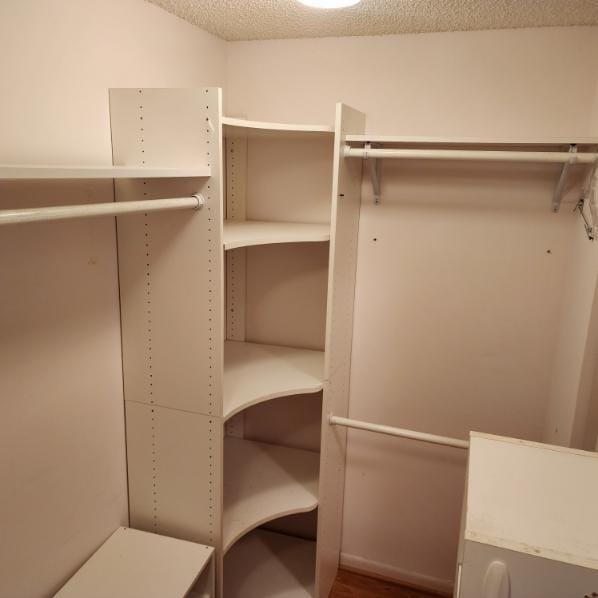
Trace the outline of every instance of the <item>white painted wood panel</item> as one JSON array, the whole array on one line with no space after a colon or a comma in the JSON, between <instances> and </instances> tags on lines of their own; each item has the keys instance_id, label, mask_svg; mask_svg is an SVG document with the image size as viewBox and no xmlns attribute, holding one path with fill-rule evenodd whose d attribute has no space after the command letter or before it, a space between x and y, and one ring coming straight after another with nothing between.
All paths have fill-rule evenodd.
<instances>
[{"instance_id":1,"label":"white painted wood panel","mask_svg":"<svg viewBox=\"0 0 598 598\"><path fill-rule=\"evenodd\" d=\"M245 438L285 446L319 452L321 443L322 411L322 392L284 397L260 403L243 412L243 432Z\"/></svg>"},{"instance_id":2,"label":"white painted wood panel","mask_svg":"<svg viewBox=\"0 0 598 598\"><path fill-rule=\"evenodd\" d=\"M225 220L223 233L224 249L228 250L248 246L270 244L305 242L319 242L328 241L330 237L330 226L325 224L249 221L238 222Z\"/></svg>"},{"instance_id":3,"label":"white painted wood panel","mask_svg":"<svg viewBox=\"0 0 598 598\"><path fill-rule=\"evenodd\" d=\"M136 528L218 547L220 539L222 436L222 427L217 419L209 416L167 408L126 401L127 453L129 488L129 504L131 525Z\"/></svg>"},{"instance_id":4,"label":"white painted wood panel","mask_svg":"<svg viewBox=\"0 0 598 598\"><path fill-rule=\"evenodd\" d=\"M326 382L323 397L322 421L320 502L318 524L317 569L317 596L326 597L334 581L339 562L343 510L347 431L328 425L327 418L330 413L341 416L348 415L355 281L357 262L357 245L361 198L361 178L362 164L342 159L342 148L347 134L363 132L365 128L365 115L345 105L337 104L334 150L333 182L331 198L332 212L326 329L326 363L325 370Z\"/></svg>"},{"instance_id":5,"label":"white painted wood panel","mask_svg":"<svg viewBox=\"0 0 598 598\"><path fill-rule=\"evenodd\" d=\"M54 166L48 165L0 165L0 179L80 179L155 178L194 177L205 177L210 176L210 168L206 167L184 168L172 168L146 167L138 168L126 166L78 166L58 165Z\"/></svg>"},{"instance_id":6,"label":"white painted wood panel","mask_svg":"<svg viewBox=\"0 0 598 598\"><path fill-rule=\"evenodd\" d=\"M257 221L295 222L326 224L330 222L330 194L332 175L332 166L333 136L318 137L295 135L287 137L250 137L247 141L246 219Z\"/></svg>"},{"instance_id":7,"label":"white painted wood panel","mask_svg":"<svg viewBox=\"0 0 598 598\"><path fill-rule=\"evenodd\" d=\"M246 339L252 342L317 350L323 350L325 342L326 308L329 250L328 243L289 243L275 246L256 246L247 248L245 313Z\"/></svg>"},{"instance_id":8,"label":"white painted wood panel","mask_svg":"<svg viewBox=\"0 0 598 598\"><path fill-rule=\"evenodd\" d=\"M314 598L315 543L286 535L256 530L243 537L230 551L225 558L227 573L225 592L227 598Z\"/></svg>"},{"instance_id":9,"label":"white painted wood panel","mask_svg":"<svg viewBox=\"0 0 598 598\"><path fill-rule=\"evenodd\" d=\"M224 347L224 417L228 418L249 406L278 397L317 392L323 388L324 366L324 352L236 341L226 341Z\"/></svg>"},{"instance_id":10,"label":"white painted wood panel","mask_svg":"<svg viewBox=\"0 0 598 598\"><path fill-rule=\"evenodd\" d=\"M56 595L56 598L107 598L107 596L133 598L183 598L192 587L200 575L208 568L214 551L211 547L128 528L121 527L107 540Z\"/></svg>"},{"instance_id":11,"label":"white painted wood panel","mask_svg":"<svg viewBox=\"0 0 598 598\"><path fill-rule=\"evenodd\" d=\"M556 146L560 147L572 144L579 145L598 145L598 137L582 137L578 136L562 137L502 137L496 136L486 137L445 137L390 135L371 133L373 134L347 135L346 142L361 144L367 142L389 144L427 144L450 145L510 145L514 144L522 146Z\"/></svg>"},{"instance_id":12,"label":"white painted wood panel","mask_svg":"<svg viewBox=\"0 0 598 598\"><path fill-rule=\"evenodd\" d=\"M213 163L218 157L206 151L205 142L219 126L219 120L208 120L209 103L213 103L213 93L207 89L131 89L110 89L110 118L112 135L113 161L114 166L157 167L188 168L208 167L212 163L217 169L220 165ZM213 151L217 152L217 144Z\"/></svg>"},{"instance_id":13,"label":"white painted wood panel","mask_svg":"<svg viewBox=\"0 0 598 598\"><path fill-rule=\"evenodd\" d=\"M307 512L316 508L318 503L318 483L319 455L313 452L261 443L227 436L224 447L224 465L225 469L224 484L223 545L224 553L245 533L270 520L295 513Z\"/></svg>"},{"instance_id":14,"label":"white painted wood panel","mask_svg":"<svg viewBox=\"0 0 598 598\"><path fill-rule=\"evenodd\" d=\"M206 204L199 210L187 213L151 214L120 218L118 228L119 272L121 298L125 399L213 415L221 414L221 391L222 343L220 337L223 314L219 299L224 287L221 231L222 193L220 174L222 160L219 117L221 106L220 90L128 90L123 94L114 92L111 96L115 150L115 159L140 164L145 160L162 159L167 148L171 147L174 157L182 153L181 163L194 159L212 169L210 179L116 181L116 200L123 201L202 193ZM196 132L192 135L174 136L184 125L178 121L184 117L188 129ZM141 138L139 122L152 133ZM137 122L131 129L130 120Z\"/></svg>"},{"instance_id":15,"label":"white painted wood panel","mask_svg":"<svg viewBox=\"0 0 598 598\"><path fill-rule=\"evenodd\" d=\"M327 125L318 125L287 123L280 123L256 121L238 118L228 117L223 117L222 121L225 128L225 135L229 136L242 135L246 136L265 135L269 134L274 135L289 134L296 139L299 134L326 134L330 136L334 133L334 128Z\"/></svg>"}]
</instances>

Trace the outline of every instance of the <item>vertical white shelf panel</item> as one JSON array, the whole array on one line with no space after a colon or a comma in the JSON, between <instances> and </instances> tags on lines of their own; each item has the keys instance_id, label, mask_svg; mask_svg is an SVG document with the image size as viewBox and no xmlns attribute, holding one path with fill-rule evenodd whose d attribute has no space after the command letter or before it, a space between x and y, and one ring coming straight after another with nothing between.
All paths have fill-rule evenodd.
<instances>
[{"instance_id":1,"label":"vertical white shelf panel","mask_svg":"<svg viewBox=\"0 0 598 598\"><path fill-rule=\"evenodd\" d=\"M223 428L221 424L223 343L221 337L223 288L221 150L221 91L217 89L119 89L110 91L110 110L115 167L209 169L210 178L117 180L115 184L116 201L184 196L201 192L206 204L193 213L143 214L118 218L117 222L130 506L131 524L142 529L214 546L218 551L221 541Z\"/></svg>"},{"instance_id":2,"label":"vertical white shelf panel","mask_svg":"<svg viewBox=\"0 0 598 598\"><path fill-rule=\"evenodd\" d=\"M241 539L226 556L225 565L227 572L225 587L225 598L314 598L315 542L261 530L255 530Z\"/></svg>"},{"instance_id":3,"label":"vertical white shelf panel","mask_svg":"<svg viewBox=\"0 0 598 598\"><path fill-rule=\"evenodd\" d=\"M220 415L222 358L220 297L223 289L223 265L220 221L222 196L220 179L221 153L219 112L221 104L220 90L125 89L110 91L114 162L147 166L157 163L171 165L202 164L211 169L212 175L209 179L151 180L118 180L115 185L116 201L124 201L201 193L206 201L202 209L187 213L152 214L121 217L118 223L119 272L121 297L125 399L211 415Z\"/></svg>"},{"instance_id":4,"label":"vertical white shelf panel","mask_svg":"<svg viewBox=\"0 0 598 598\"><path fill-rule=\"evenodd\" d=\"M218 545L220 530L217 520L220 515L220 486L222 455L222 427L218 425L217 419L204 415L126 401L126 419L130 524L136 528L214 546Z\"/></svg>"},{"instance_id":5,"label":"vertical white shelf panel","mask_svg":"<svg viewBox=\"0 0 598 598\"><path fill-rule=\"evenodd\" d=\"M355 279L357 263L357 242L361 197L361 185L362 169L361 161L344 160L342 151L347 135L364 133L366 115L342 104L337 104L335 127L331 231L326 329L326 355L321 448L316 585L316 596L323 598L328 596L337 572L340 553L344 491L346 444L346 431L329 425L326 419L330 413L342 416L348 415Z\"/></svg>"},{"instance_id":6,"label":"vertical white shelf panel","mask_svg":"<svg viewBox=\"0 0 598 598\"><path fill-rule=\"evenodd\" d=\"M213 548L207 546L140 531L134 529L121 527L104 543L55 596L59 598L106 598L110 597L135 598L184 598L197 582L205 589L204 597L209 598L213 596ZM199 580L203 573L208 580Z\"/></svg>"}]
</instances>

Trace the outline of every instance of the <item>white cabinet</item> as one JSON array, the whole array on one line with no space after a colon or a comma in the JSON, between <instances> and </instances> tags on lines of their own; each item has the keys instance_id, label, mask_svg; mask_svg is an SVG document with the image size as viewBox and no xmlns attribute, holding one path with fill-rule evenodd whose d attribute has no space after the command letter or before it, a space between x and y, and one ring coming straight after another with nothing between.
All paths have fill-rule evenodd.
<instances>
[{"instance_id":1,"label":"white cabinet","mask_svg":"<svg viewBox=\"0 0 598 598\"><path fill-rule=\"evenodd\" d=\"M588 598L598 595L598 454L501 437L472 433L455 594L455 598Z\"/></svg>"}]
</instances>

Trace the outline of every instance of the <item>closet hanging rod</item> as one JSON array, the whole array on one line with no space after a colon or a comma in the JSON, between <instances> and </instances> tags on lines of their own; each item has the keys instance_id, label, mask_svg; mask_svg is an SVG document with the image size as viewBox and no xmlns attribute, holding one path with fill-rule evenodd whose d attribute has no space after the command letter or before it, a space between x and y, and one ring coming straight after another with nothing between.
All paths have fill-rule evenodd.
<instances>
[{"instance_id":1,"label":"closet hanging rod","mask_svg":"<svg viewBox=\"0 0 598 598\"><path fill-rule=\"evenodd\" d=\"M344 150L344 157L371 158L387 158L453 160L489 161L508 162L564 163L594 163L598 158L598 153L584 153L554 152L485 150L424 149L404 149L398 148L394 149L372 148L356 148L345 145Z\"/></svg>"},{"instance_id":2,"label":"closet hanging rod","mask_svg":"<svg viewBox=\"0 0 598 598\"><path fill-rule=\"evenodd\" d=\"M468 449L470 445L468 441L442 436L377 424L331 415L327 418L330 425L338 425L350 428L363 430L398 437L445 446L463 449Z\"/></svg>"},{"instance_id":3,"label":"closet hanging rod","mask_svg":"<svg viewBox=\"0 0 598 598\"><path fill-rule=\"evenodd\" d=\"M190 197L156 199L125 202L115 202L91 204L58 206L33 208L0 210L0 225L70 219L105 216L115 216L143 212L149 212L188 209L198 209L204 205L205 201L201 194L195 194Z\"/></svg>"}]
</instances>

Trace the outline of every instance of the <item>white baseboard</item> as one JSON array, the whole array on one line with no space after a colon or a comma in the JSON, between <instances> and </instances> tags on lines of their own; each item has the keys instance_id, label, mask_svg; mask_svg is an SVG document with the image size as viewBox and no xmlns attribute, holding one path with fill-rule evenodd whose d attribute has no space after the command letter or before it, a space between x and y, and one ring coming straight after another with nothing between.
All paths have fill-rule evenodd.
<instances>
[{"instance_id":1,"label":"white baseboard","mask_svg":"<svg viewBox=\"0 0 598 598\"><path fill-rule=\"evenodd\" d=\"M452 596L453 590L453 580L441 579L410 571L403 570L399 568L386 564L370 560L359 556L341 553L340 558L340 566L353 571L379 577L396 582L414 586L423 589L428 589L445 595Z\"/></svg>"}]
</instances>

